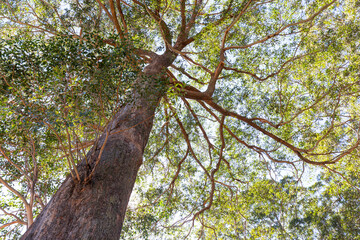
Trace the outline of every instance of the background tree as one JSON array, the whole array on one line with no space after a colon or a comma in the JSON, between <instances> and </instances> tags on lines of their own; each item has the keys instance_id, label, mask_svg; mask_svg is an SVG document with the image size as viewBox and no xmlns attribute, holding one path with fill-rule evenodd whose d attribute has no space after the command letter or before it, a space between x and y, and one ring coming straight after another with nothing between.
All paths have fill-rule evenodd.
<instances>
[{"instance_id":1,"label":"background tree","mask_svg":"<svg viewBox=\"0 0 360 240\"><path fill-rule=\"evenodd\" d=\"M23 224L29 228L23 239L119 239L129 198L136 178L136 187L124 225L122 238L173 238L196 237L200 239L272 239L357 239L359 234L359 123L359 32L358 1L206 1L142 1L132 0L60 1L56 0L20 1L0 0L1 46L0 54L1 93L1 166L1 232L3 238L17 238L22 234Z\"/></svg>"}]
</instances>

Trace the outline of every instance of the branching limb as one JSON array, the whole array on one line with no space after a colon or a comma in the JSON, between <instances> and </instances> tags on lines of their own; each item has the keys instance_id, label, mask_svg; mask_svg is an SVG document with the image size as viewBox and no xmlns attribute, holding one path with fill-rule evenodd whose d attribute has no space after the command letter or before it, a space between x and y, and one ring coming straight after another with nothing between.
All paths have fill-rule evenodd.
<instances>
[{"instance_id":1,"label":"branching limb","mask_svg":"<svg viewBox=\"0 0 360 240\"><path fill-rule=\"evenodd\" d=\"M211 183L211 189L209 194L208 203L206 206L196 213L194 215L193 220L195 220L200 215L207 210L211 208L213 202L215 189L215 176L216 172L220 169L220 165L222 160L224 148L225 148L225 142L223 134L223 132L225 117L223 114L221 119L219 128L220 132L220 138L222 143L219 155L219 158L215 168L211 171L210 179Z\"/></svg>"},{"instance_id":2,"label":"branching limb","mask_svg":"<svg viewBox=\"0 0 360 240\"><path fill-rule=\"evenodd\" d=\"M23 203L25 207L26 213L28 218L28 222L27 223L29 228L29 221L32 221L32 209L24 196L21 194L15 189L7 183L4 179L0 177L0 183L2 183L7 189L20 198L20 199Z\"/></svg>"},{"instance_id":3,"label":"branching limb","mask_svg":"<svg viewBox=\"0 0 360 240\"><path fill-rule=\"evenodd\" d=\"M0 206L0 210L6 215L14 217L16 220L15 222L23 225L27 225L27 223L14 214L6 211L6 210L1 207ZM1 226L0 228L1 230Z\"/></svg>"},{"instance_id":4,"label":"branching limb","mask_svg":"<svg viewBox=\"0 0 360 240\"><path fill-rule=\"evenodd\" d=\"M341 173L325 165L324 166L325 168L329 170L329 171L339 175L339 176L345 180L348 184L359 192L360 192L360 188L356 186L347 179L349 178L347 178Z\"/></svg>"},{"instance_id":5,"label":"branching limb","mask_svg":"<svg viewBox=\"0 0 360 240\"><path fill-rule=\"evenodd\" d=\"M124 37L123 32L120 26L119 21L117 17L116 11L114 3L114 0L109 0L109 3L112 17L111 19L114 24L121 39L125 38Z\"/></svg>"},{"instance_id":6,"label":"branching limb","mask_svg":"<svg viewBox=\"0 0 360 240\"><path fill-rule=\"evenodd\" d=\"M285 26L284 26L274 33L267 36L259 40L253 42L249 44L242 46L232 46L224 48L224 51L227 51L233 49L243 49L248 48L253 46L264 42L278 35L285 30L291 27L306 23L313 21L315 18L337 1L338 0L333 0L333 1L328 4L327 4L322 7L314 14L309 17L309 18L301 20L295 23L288 24Z\"/></svg>"},{"instance_id":7,"label":"branching limb","mask_svg":"<svg viewBox=\"0 0 360 240\"><path fill-rule=\"evenodd\" d=\"M128 29L127 25L123 12L120 2L120 0L116 0L117 8L119 12L123 27L124 27L124 33L128 33Z\"/></svg>"},{"instance_id":8,"label":"branching limb","mask_svg":"<svg viewBox=\"0 0 360 240\"><path fill-rule=\"evenodd\" d=\"M189 103L185 98L181 98L185 104L185 105L191 113L198 125L203 134L203 135L207 142L209 147L209 151L214 148L213 144L210 141L205 130L204 129L198 118L198 117L194 111L191 107Z\"/></svg>"},{"instance_id":9,"label":"branching limb","mask_svg":"<svg viewBox=\"0 0 360 240\"><path fill-rule=\"evenodd\" d=\"M4 158L19 171L29 182L32 182L31 178L28 175L24 170L23 172L23 169L10 159L10 158L5 152L0 145L0 151Z\"/></svg>"},{"instance_id":10,"label":"branching limb","mask_svg":"<svg viewBox=\"0 0 360 240\"><path fill-rule=\"evenodd\" d=\"M192 147L191 142L186 131L184 126L177 115L175 109L172 107L167 99L165 99L168 104L170 109L174 114L175 119L178 124L180 128L184 138L189 148L190 152L197 163L203 170L208 178L211 179L211 177L209 173L198 158L197 157Z\"/></svg>"},{"instance_id":11,"label":"branching limb","mask_svg":"<svg viewBox=\"0 0 360 240\"><path fill-rule=\"evenodd\" d=\"M302 155L301 152L306 152L306 150L296 147L288 142L273 134L258 125L249 119L236 113L226 110L217 104L212 101L206 101L207 104L219 112L225 115L226 116L230 116L238 119L246 123L255 129L261 132L267 136L271 138L277 142L287 147L293 151L301 160L305 162L314 165L318 165L333 164L336 162L332 161L324 161L320 162L312 161Z\"/></svg>"},{"instance_id":12,"label":"branching limb","mask_svg":"<svg viewBox=\"0 0 360 240\"><path fill-rule=\"evenodd\" d=\"M194 77L187 72L186 73L185 69L178 67L173 64L170 67L178 71L183 74L190 79L193 80L198 83L203 85L204 83L199 80L199 79Z\"/></svg>"},{"instance_id":13,"label":"branching limb","mask_svg":"<svg viewBox=\"0 0 360 240\"><path fill-rule=\"evenodd\" d=\"M254 73L250 72L251 71L246 71L235 68L224 66L224 69L248 75L261 82L266 81L266 80L275 76L279 74L285 67L287 65L290 63L294 62L294 61L310 55L317 53L318 52L313 52L315 53L311 53L298 56L292 58L286 61L282 64L278 70L264 77L260 77Z\"/></svg>"},{"instance_id":14,"label":"branching limb","mask_svg":"<svg viewBox=\"0 0 360 240\"><path fill-rule=\"evenodd\" d=\"M170 30L167 25L163 20L158 13L154 12L148 8L145 4L142 3L137 0L132 0L134 3L140 6L145 9L148 14L156 21L160 28L160 31L164 41L167 49L171 48L172 42L172 35Z\"/></svg>"},{"instance_id":15,"label":"branching limb","mask_svg":"<svg viewBox=\"0 0 360 240\"><path fill-rule=\"evenodd\" d=\"M17 221L12 221L14 222L7 223L3 225L0 226L0 230L11 225L16 224L21 224L26 225L26 223L24 224L23 222Z\"/></svg>"}]
</instances>

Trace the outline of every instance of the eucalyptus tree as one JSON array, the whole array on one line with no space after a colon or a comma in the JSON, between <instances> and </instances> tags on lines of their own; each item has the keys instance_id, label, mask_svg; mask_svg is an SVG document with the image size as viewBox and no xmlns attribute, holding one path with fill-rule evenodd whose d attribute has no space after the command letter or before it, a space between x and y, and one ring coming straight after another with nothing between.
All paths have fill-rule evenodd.
<instances>
[{"instance_id":1,"label":"eucalyptus tree","mask_svg":"<svg viewBox=\"0 0 360 240\"><path fill-rule=\"evenodd\" d=\"M358 233L346 225L341 213L355 220L357 202L359 157L359 38L359 2L348 0L331 1L219 0L212 1L190 0L171 1L165 0L82 0L0 0L1 46L0 54L1 93L1 203L3 236L19 236L22 224L28 227L22 239L119 239L123 225L125 238L183 238L196 236L200 239L273 238L296 239L295 230L307 237L328 236L352 239ZM134 185L136 189L125 225L124 217ZM318 173L320 190L300 186L305 179L305 185L315 184ZM337 203L336 192L346 199L334 210L331 203ZM335 228L346 232L333 235L328 227L334 223L339 224ZM309 198L320 204L307 204ZM324 217L325 221L316 221L316 216Z\"/></svg>"}]
</instances>

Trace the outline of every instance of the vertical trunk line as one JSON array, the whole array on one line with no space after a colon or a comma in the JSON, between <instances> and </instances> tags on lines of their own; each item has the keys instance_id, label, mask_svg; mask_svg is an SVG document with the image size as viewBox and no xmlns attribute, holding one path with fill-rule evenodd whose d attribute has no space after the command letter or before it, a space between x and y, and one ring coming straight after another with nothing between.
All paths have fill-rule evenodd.
<instances>
[{"instance_id":1,"label":"vertical trunk line","mask_svg":"<svg viewBox=\"0 0 360 240\"><path fill-rule=\"evenodd\" d=\"M165 87L155 81L163 79L163 69L171 64L174 59L174 55L168 52L156 59L144 69L143 75L139 79L139 88L134 90L135 104L130 103L126 105L115 115L106 128L106 130L81 162L77 166L80 179L84 179L89 176L88 181L79 182L68 176L51 200L22 237L21 240L76 240L80 239L89 240L96 240L100 239L113 240L119 239L128 203L138 172L143 160L143 154L153 123L153 117L160 99L166 92L157 88ZM93 165L93 171L88 175L89 165ZM98 143L102 148L97 149ZM146 82L140 82L146 78Z\"/></svg>"}]
</instances>

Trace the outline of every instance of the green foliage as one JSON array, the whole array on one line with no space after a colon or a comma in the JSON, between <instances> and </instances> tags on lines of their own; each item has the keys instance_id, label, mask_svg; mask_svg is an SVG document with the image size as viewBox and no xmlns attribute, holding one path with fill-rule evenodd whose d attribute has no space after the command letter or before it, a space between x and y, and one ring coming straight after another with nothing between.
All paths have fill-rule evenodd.
<instances>
[{"instance_id":1,"label":"green foliage","mask_svg":"<svg viewBox=\"0 0 360 240\"><path fill-rule=\"evenodd\" d=\"M24 35L10 37L0 42L0 132L1 150L5 153L1 159L2 177L9 185L14 187L31 202L29 185L36 183L34 190L44 202L38 202L33 208L35 216L40 213L41 209L55 192L61 182L78 161L82 159L103 126L119 107L126 102L126 95L130 94L130 88L140 71L141 63L132 53L129 43L118 43L116 47L109 47L97 33L89 33L81 40L66 36L56 36L51 38L44 36L32 37ZM10 211L20 211L23 207L23 202L19 201L18 196L1 186L0 208ZM19 225L9 234L15 237L21 230ZM20 218L25 221L25 213L21 210ZM13 217L7 217L1 220L4 224ZM8 235L5 230L3 236Z\"/></svg>"},{"instance_id":2,"label":"green foliage","mask_svg":"<svg viewBox=\"0 0 360 240\"><path fill-rule=\"evenodd\" d=\"M203 1L120 1L121 7L115 7L119 27L115 26L110 1L41 0L25 1L1 0L0 5L0 123L0 145L4 152L0 159L1 177L30 201L31 182L25 175L37 181L35 190L46 203L55 191L66 173L74 174L74 163L82 159L114 113L130 101L135 102L132 89L147 86L146 91L167 91L166 97L159 103L154 121L153 131L144 154L144 163L140 170L123 229L121 239L359 239L360 232L359 185L359 116L360 20L358 16L360 5L358 0L320 1L315 0L265 1L239 1L225 0ZM140 74L146 63L152 63L163 52L172 52L176 60L153 81ZM0 208L18 211L20 220L26 220L23 204L17 195L0 185ZM210 101L187 96L188 90L204 93L214 78L215 71L224 66L216 80L215 89ZM22 228L17 226L12 230L6 227L0 236L17 238ZM188 45L182 49L174 49L176 40L188 40ZM4 214L0 219L0 226L14 220L13 216ZM34 214L38 214L43 206L35 199ZM12 165L5 155L11 157ZM327 161L333 164L320 164Z\"/></svg>"}]
</instances>

